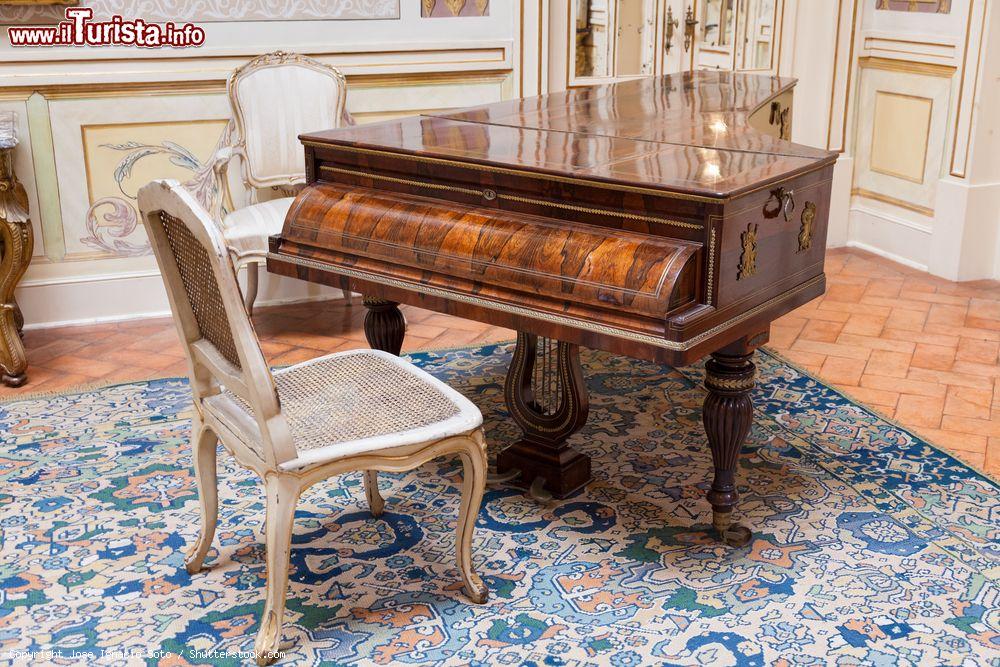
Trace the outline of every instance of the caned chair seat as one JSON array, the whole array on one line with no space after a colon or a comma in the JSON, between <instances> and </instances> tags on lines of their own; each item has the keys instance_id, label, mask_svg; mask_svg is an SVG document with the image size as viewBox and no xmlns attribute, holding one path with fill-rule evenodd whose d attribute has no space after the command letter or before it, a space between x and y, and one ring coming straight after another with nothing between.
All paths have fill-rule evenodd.
<instances>
[{"instance_id":1,"label":"caned chair seat","mask_svg":"<svg viewBox=\"0 0 1000 667\"><path fill-rule=\"evenodd\" d=\"M470 401L446 384L396 356L378 350L353 350L313 359L275 372L274 378L282 413L286 419L298 457L280 464L282 470L296 470L356 455L398 448L466 433L482 425L481 413ZM256 452L260 438L250 406L240 397L228 391L206 399L206 406Z\"/></svg>"},{"instance_id":2,"label":"caned chair seat","mask_svg":"<svg viewBox=\"0 0 1000 667\"><path fill-rule=\"evenodd\" d=\"M487 589L472 567L472 536L485 487L487 460L480 411L456 391L404 360L384 352L361 350L332 354L275 372L269 369L239 292L233 255L213 218L175 181L155 181L139 189L138 202L164 282L182 346L188 358L194 407L191 431L192 460L199 493L201 530L184 563L189 574L200 572L214 538L218 515L217 446L219 442L241 465L260 475L266 500L266 599L254 647L259 665L274 661L280 646L288 580L294 510L301 493L312 485L337 474L361 472L371 515L380 516L385 506L378 487L377 471L405 472L443 455L457 456L463 463L462 493L456 530L456 563L467 597L476 602L486 601Z\"/></svg>"},{"instance_id":3,"label":"caned chair seat","mask_svg":"<svg viewBox=\"0 0 1000 667\"><path fill-rule=\"evenodd\" d=\"M292 196L265 201L235 210L224 217L222 227L224 239L238 264L248 260L260 260L267 252L268 237L281 232L286 214L294 199Z\"/></svg>"}]
</instances>

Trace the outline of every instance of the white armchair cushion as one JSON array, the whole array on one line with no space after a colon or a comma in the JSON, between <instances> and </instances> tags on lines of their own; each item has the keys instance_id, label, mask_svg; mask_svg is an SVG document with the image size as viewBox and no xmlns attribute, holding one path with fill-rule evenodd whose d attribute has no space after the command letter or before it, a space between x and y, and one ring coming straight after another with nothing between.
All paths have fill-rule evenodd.
<instances>
[{"instance_id":1,"label":"white armchair cushion","mask_svg":"<svg viewBox=\"0 0 1000 667\"><path fill-rule=\"evenodd\" d=\"M238 263L249 261L254 258L262 258L267 252L268 236L280 233L287 213L294 199L292 196L267 201L236 210L225 217L222 223L223 236L227 245Z\"/></svg>"},{"instance_id":2,"label":"white armchair cushion","mask_svg":"<svg viewBox=\"0 0 1000 667\"><path fill-rule=\"evenodd\" d=\"M305 132L329 129L340 125L338 116L342 92L336 79L330 73L295 65L286 65L255 70L240 77L236 85L235 96L242 115L246 158L251 181L265 181L272 183L277 181L304 182L304 150L297 137Z\"/></svg>"}]
</instances>

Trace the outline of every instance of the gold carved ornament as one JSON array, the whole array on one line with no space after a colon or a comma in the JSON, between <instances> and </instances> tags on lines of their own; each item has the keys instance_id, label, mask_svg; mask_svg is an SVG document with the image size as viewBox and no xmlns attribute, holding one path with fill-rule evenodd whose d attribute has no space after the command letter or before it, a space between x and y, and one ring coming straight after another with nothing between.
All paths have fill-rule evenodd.
<instances>
[{"instance_id":1,"label":"gold carved ornament","mask_svg":"<svg viewBox=\"0 0 1000 667\"><path fill-rule=\"evenodd\" d=\"M446 5L453 16L459 16L465 5L467 0L445 0Z\"/></svg>"},{"instance_id":2,"label":"gold carved ornament","mask_svg":"<svg viewBox=\"0 0 1000 667\"><path fill-rule=\"evenodd\" d=\"M436 0L421 0L421 3L424 17L430 17L436 4Z\"/></svg>"},{"instance_id":3,"label":"gold carved ornament","mask_svg":"<svg viewBox=\"0 0 1000 667\"><path fill-rule=\"evenodd\" d=\"M14 295L14 289L26 271L33 252L33 238L28 212L28 201L26 191L13 172L13 147L0 148L0 370L3 384L16 387L24 383L27 360L19 332L23 323Z\"/></svg>"},{"instance_id":4,"label":"gold carved ornament","mask_svg":"<svg viewBox=\"0 0 1000 667\"><path fill-rule=\"evenodd\" d=\"M738 272L737 281L754 275L757 271L757 245L759 224L754 223L748 223L747 230L741 233L741 238L742 250Z\"/></svg>"},{"instance_id":5,"label":"gold carved ornament","mask_svg":"<svg viewBox=\"0 0 1000 667\"><path fill-rule=\"evenodd\" d=\"M770 106L769 123L772 126L778 126L779 130L779 138L786 140L790 140L790 107L782 108L780 101L773 101Z\"/></svg>"},{"instance_id":6,"label":"gold carved ornament","mask_svg":"<svg viewBox=\"0 0 1000 667\"><path fill-rule=\"evenodd\" d=\"M807 201L801 215L801 224L798 238L799 252L807 251L811 248L813 232L813 226L816 214L816 205L812 202Z\"/></svg>"}]
</instances>

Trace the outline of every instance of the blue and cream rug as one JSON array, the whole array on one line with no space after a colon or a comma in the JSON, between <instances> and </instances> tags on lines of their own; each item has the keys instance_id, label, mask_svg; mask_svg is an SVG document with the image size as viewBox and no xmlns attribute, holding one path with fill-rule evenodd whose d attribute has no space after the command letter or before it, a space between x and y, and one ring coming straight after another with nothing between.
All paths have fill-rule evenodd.
<instances>
[{"instance_id":1,"label":"blue and cream rug","mask_svg":"<svg viewBox=\"0 0 1000 667\"><path fill-rule=\"evenodd\" d=\"M601 353L583 353L591 395L590 422L573 440L593 458L595 480L578 496L541 507L510 486L493 487L485 499L474 546L479 570L493 591L488 605L467 605L457 586L453 540L458 504L458 461L443 460L406 475L380 475L388 509L380 521L369 517L359 474L313 486L296 516L286 631L286 664L529 665L1000 665L1000 491L997 484L770 355L760 353L755 425L740 466L743 521L756 532L747 548L721 547L705 530L710 515L703 491L711 466L701 424L701 368L678 370ZM0 663L185 665L247 663L262 604L264 561L257 526L264 512L257 480L220 456L221 518L210 570L192 577L183 570L184 551L197 532L198 512L187 444L189 395L185 381L172 378L0 405ZM490 445L501 448L518 434L504 413L502 387L509 346L416 354L418 364L460 389L484 410Z\"/></svg>"}]
</instances>

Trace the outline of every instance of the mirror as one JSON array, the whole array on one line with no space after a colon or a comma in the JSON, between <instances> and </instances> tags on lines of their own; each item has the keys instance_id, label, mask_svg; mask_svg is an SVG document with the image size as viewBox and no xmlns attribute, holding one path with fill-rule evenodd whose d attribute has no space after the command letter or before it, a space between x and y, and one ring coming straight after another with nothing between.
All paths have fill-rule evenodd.
<instances>
[{"instance_id":1,"label":"mirror","mask_svg":"<svg viewBox=\"0 0 1000 667\"><path fill-rule=\"evenodd\" d=\"M573 27L575 31L575 61L572 68L576 78L611 78L621 76L635 76L653 73L654 69L656 0L573 0Z\"/></svg>"},{"instance_id":2,"label":"mirror","mask_svg":"<svg viewBox=\"0 0 1000 667\"><path fill-rule=\"evenodd\" d=\"M701 22L697 54L694 61L695 66L701 68L745 70L767 70L771 68L774 43L776 0L700 0L698 18Z\"/></svg>"},{"instance_id":3,"label":"mirror","mask_svg":"<svg viewBox=\"0 0 1000 667\"><path fill-rule=\"evenodd\" d=\"M698 44L696 64L701 68L729 69L733 67L734 52L733 48L736 17L736 0L700 0L699 19L701 23Z\"/></svg>"},{"instance_id":4,"label":"mirror","mask_svg":"<svg viewBox=\"0 0 1000 667\"><path fill-rule=\"evenodd\" d=\"M704 46L719 48L731 45L734 18L733 5L735 0L704 0L702 16L703 16L703 42Z\"/></svg>"},{"instance_id":5,"label":"mirror","mask_svg":"<svg viewBox=\"0 0 1000 667\"><path fill-rule=\"evenodd\" d=\"M607 0L576 0L575 73L577 77L605 77L610 75L609 60L608 7Z\"/></svg>"},{"instance_id":6,"label":"mirror","mask_svg":"<svg viewBox=\"0 0 1000 667\"><path fill-rule=\"evenodd\" d=\"M739 23L741 27L740 33L742 40L739 61L736 68L752 70L767 69L771 68L775 15L775 0L741 0Z\"/></svg>"}]
</instances>

